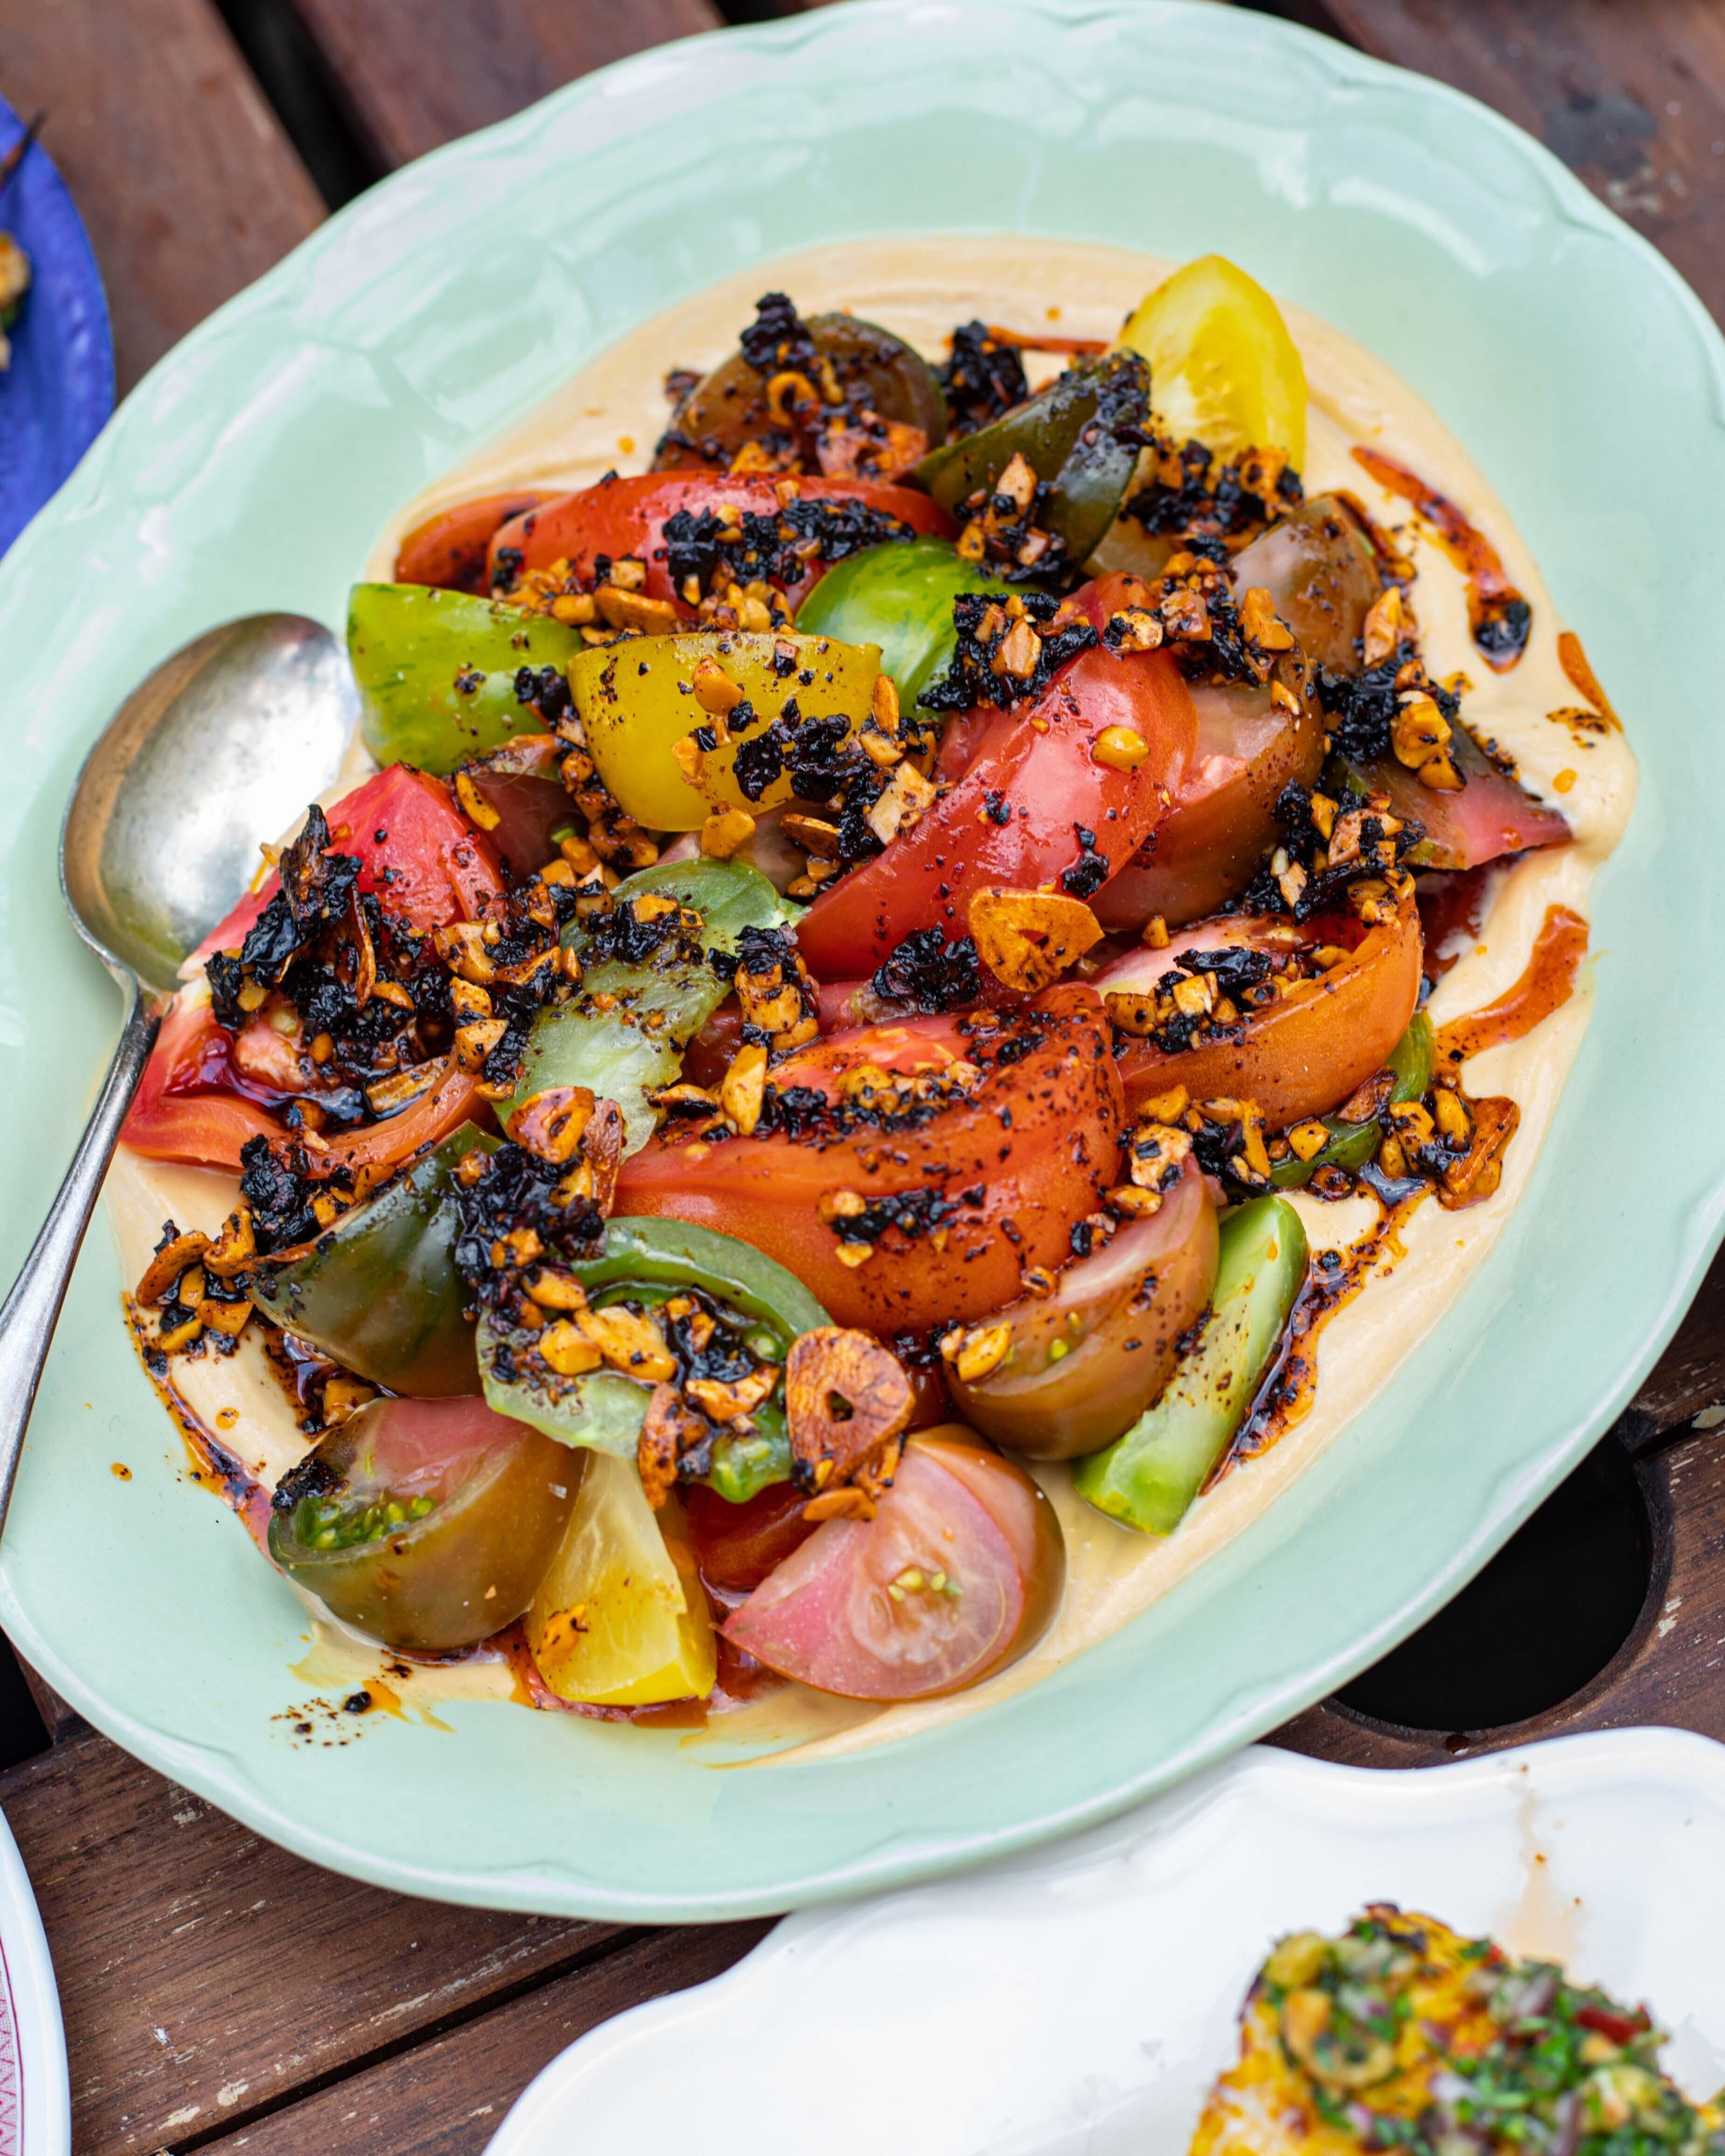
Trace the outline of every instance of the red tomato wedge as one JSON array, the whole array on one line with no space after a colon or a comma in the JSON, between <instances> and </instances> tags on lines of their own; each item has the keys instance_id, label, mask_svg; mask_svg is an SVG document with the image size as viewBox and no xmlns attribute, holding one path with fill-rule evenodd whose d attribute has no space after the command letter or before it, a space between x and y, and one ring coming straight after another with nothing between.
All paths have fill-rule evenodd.
<instances>
[{"instance_id":1,"label":"red tomato wedge","mask_svg":"<svg viewBox=\"0 0 1725 2156\"><path fill-rule=\"evenodd\" d=\"M1033 1647L1053 1617L1065 1576L1064 1546L1052 1506L1029 1476L950 1426L908 1441L895 1480L871 1522L828 1521L773 1570L723 1627L726 1639L781 1674L826 1692L884 1702L936 1697L978 1684Z\"/></svg>"},{"instance_id":2,"label":"red tomato wedge","mask_svg":"<svg viewBox=\"0 0 1725 2156\"><path fill-rule=\"evenodd\" d=\"M1332 1111L1384 1063L1419 1005L1423 942L1417 906L1409 898L1392 921L1368 929L1344 962L1243 1023L1174 1054L1147 1040L1124 1042L1118 1062L1129 1109L1183 1086L1193 1099L1247 1098L1257 1101L1272 1130ZM1198 924L1174 936L1168 949L1131 952L1096 978L1099 992L1144 988L1169 969L1183 951L1237 944L1285 945L1291 924L1238 916ZM1317 932L1353 927L1325 921L1294 932L1312 942L1332 940Z\"/></svg>"},{"instance_id":3,"label":"red tomato wedge","mask_svg":"<svg viewBox=\"0 0 1725 2156\"><path fill-rule=\"evenodd\" d=\"M1246 886L1279 836L1274 808L1284 787L1291 782L1310 786L1317 781L1324 756L1322 715L1308 701L1291 713L1275 701L1269 690L1243 683L1200 685L1192 690L1197 724L1197 747L1168 814L1133 860L1094 898L1092 910L1110 932L1137 932L1155 914L1173 927L1212 912Z\"/></svg>"},{"instance_id":4,"label":"red tomato wedge","mask_svg":"<svg viewBox=\"0 0 1725 2156\"><path fill-rule=\"evenodd\" d=\"M737 1237L785 1265L817 1295L836 1323L884 1333L977 1317L1016 1299L1025 1267L1058 1268L1070 1255L1070 1225L1094 1209L1112 1178L1123 1107L1101 1003L1089 988L1053 989L1023 1012L911 1019L817 1040L773 1069L762 1121L752 1136L716 1139L666 1132L624 1163L617 1184L616 1211L681 1219ZM845 1075L870 1063L887 1075L937 1073L959 1060L973 1073L960 1093L939 1107L905 1096L901 1112L840 1091Z\"/></svg>"},{"instance_id":5,"label":"red tomato wedge","mask_svg":"<svg viewBox=\"0 0 1725 2156\"><path fill-rule=\"evenodd\" d=\"M218 1024L202 988L190 985L173 998L120 1141L141 1157L240 1172L242 1147L254 1137L305 1143L277 1113L239 1089L246 1081L234 1060L234 1038ZM475 1077L461 1070L452 1059L437 1083L397 1116L348 1133L321 1134L316 1147L307 1147L313 1173L394 1164L448 1135L471 1116L478 1104ZM288 1105L279 1088L271 1096L281 1106Z\"/></svg>"},{"instance_id":6,"label":"red tomato wedge","mask_svg":"<svg viewBox=\"0 0 1725 2156\"><path fill-rule=\"evenodd\" d=\"M912 930L937 925L949 937L965 934L969 897L985 885L1033 890L1054 884L1089 856L1101 856L1110 878L1125 865L1165 815L1194 750L1198 726L1191 696L1172 655L1164 650L1117 657L1100 646L1081 653L1059 672L1034 704L962 721L975 747L963 775L916 824L877 855L822 890L798 929L799 947L816 976L850 979L872 971ZM1120 770L1094 760L1096 740L1110 727L1127 728L1144 738L1150 752L1136 770ZM1076 595L1090 619L1100 625L1117 608L1122 578L1101 578Z\"/></svg>"},{"instance_id":7,"label":"red tomato wedge","mask_svg":"<svg viewBox=\"0 0 1725 2156\"><path fill-rule=\"evenodd\" d=\"M408 533L399 544L393 570L393 580L482 594L487 590L490 545L500 526L536 506L548 497L534 490L520 489L465 501L434 515Z\"/></svg>"},{"instance_id":8,"label":"red tomato wedge","mask_svg":"<svg viewBox=\"0 0 1725 2156\"><path fill-rule=\"evenodd\" d=\"M502 881L492 847L465 820L444 781L398 763L384 769L341 798L326 812L333 849L361 860L360 891L377 893L385 911L403 916L420 933L459 919L477 919L487 901L502 891ZM207 937L180 970L184 979L201 975L205 961L216 952L238 950L250 927L280 887L280 875L273 869L255 892L249 893Z\"/></svg>"},{"instance_id":9,"label":"red tomato wedge","mask_svg":"<svg viewBox=\"0 0 1725 2156\"><path fill-rule=\"evenodd\" d=\"M673 583L662 535L665 521L682 511L696 516L727 504L743 514L776 516L783 505L773 480L710 473L680 475L658 474L603 480L597 485L547 502L502 526L491 542L491 576L542 568L566 559L585 582L592 578L595 557L639 558L647 564L646 596L675 603L686 619L696 617ZM918 533L951 537L955 529L947 514L925 494L906 487L869 481L803 479L792 482L804 500L853 500L906 522ZM824 569L818 560L786 593L798 605Z\"/></svg>"}]
</instances>

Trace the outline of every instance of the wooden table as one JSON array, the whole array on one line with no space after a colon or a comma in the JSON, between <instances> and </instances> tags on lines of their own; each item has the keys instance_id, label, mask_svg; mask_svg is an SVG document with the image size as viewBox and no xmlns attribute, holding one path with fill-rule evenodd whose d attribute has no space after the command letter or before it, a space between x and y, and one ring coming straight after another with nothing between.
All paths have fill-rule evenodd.
<instances>
[{"instance_id":1,"label":"wooden table","mask_svg":"<svg viewBox=\"0 0 1725 2156\"><path fill-rule=\"evenodd\" d=\"M121 1753L36 1686L51 1744L0 1778L0 1798L35 1883L63 1990L79 2156L203 2149L251 2155L471 2156L533 2073L576 2035L632 2004L719 1972L762 1934L764 1924L657 1932L465 1911L393 1897L320 1871L259 1839ZM109 285L122 390L210 309L270 266L325 213L309 171L223 21L234 22L293 117L334 112L337 151L300 132L321 171L382 172L626 52L717 24L710 0L225 0L222 13L207 0L0 0L0 87L19 110L49 109L46 139L80 202ZM1712 0L1301 0L1291 11L1377 54L1436 74L1493 103L1547 141L1681 266L1717 315L1725 315L1725 13ZM1307 1751L1383 1764L1419 1763L1559 1729L1662 1721L1725 1738L1725 1265L1715 1266L1681 1333L1613 1435L1631 1457L1651 1524L1651 1573L1641 1614L1616 1658L1571 1699L1510 1729L1395 1732L1327 1703L1300 1717L1276 1740Z\"/></svg>"}]
</instances>

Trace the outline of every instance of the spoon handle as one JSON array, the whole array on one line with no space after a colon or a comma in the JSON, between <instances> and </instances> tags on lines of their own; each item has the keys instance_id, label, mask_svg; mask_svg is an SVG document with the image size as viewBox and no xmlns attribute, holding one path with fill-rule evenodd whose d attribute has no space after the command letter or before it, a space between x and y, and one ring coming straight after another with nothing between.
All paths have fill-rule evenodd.
<instances>
[{"instance_id":1,"label":"spoon handle","mask_svg":"<svg viewBox=\"0 0 1725 2156\"><path fill-rule=\"evenodd\" d=\"M111 1155L161 1024L138 983L131 980L131 1009L95 1108L48 1217L0 1313L0 1527L10 1501L30 1414L72 1270Z\"/></svg>"}]
</instances>

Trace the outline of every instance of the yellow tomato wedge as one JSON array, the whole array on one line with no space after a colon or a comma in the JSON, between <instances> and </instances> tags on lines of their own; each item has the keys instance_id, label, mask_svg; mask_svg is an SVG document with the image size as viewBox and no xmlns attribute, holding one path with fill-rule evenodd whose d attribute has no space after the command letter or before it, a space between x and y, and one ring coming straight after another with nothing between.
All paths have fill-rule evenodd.
<instances>
[{"instance_id":1,"label":"yellow tomato wedge","mask_svg":"<svg viewBox=\"0 0 1725 2156\"><path fill-rule=\"evenodd\" d=\"M567 668L571 690L598 775L625 813L652 830L697 830L714 806L742 808L757 813L790 798L791 779L782 773L752 797L742 790L733 771L737 749L781 719L790 730L809 719L842 716L854 732L868 716L881 654L878 645L853 645L821 636L734 631L681 634L635 639L581 653ZM690 758L689 737L704 726L722 737L712 750ZM745 726L733 739L720 716L737 707L746 699Z\"/></svg>"},{"instance_id":2,"label":"yellow tomato wedge","mask_svg":"<svg viewBox=\"0 0 1725 2156\"><path fill-rule=\"evenodd\" d=\"M1226 455L1250 448L1281 448L1296 472L1304 469L1307 388L1301 357L1276 302L1268 292L1234 264L1214 254L1189 262L1148 295L1126 326L1119 341L1142 354L1151 364L1153 412L1178 442L1194 438Z\"/></svg>"},{"instance_id":3,"label":"yellow tomato wedge","mask_svg":"<svg viewBox=\"0 0 1725 2156\"><path fill-rule=\"evenodd\" d=\"M547 1685L565 1700L613 1707L640 1706L707 1695L715 1680L717 1655L706 1600L687 1553L670 1547L646 1498L633 1462L600 1452L587 1452L580 1488L565 1536L524 1620L527 1641Z\"/></svg>"}]
</instances>

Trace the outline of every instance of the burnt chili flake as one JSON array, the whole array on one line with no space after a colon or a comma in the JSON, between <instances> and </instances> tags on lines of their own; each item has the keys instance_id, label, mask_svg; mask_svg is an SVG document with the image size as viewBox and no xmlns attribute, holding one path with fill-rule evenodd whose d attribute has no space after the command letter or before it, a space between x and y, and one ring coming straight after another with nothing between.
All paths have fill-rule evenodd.
<instances>
[{"instance_id":1,"label":"burnt chili flake","mask_svg":"<svg viewBox=\"0 0 1725 2156\"><path fill-rule=\"evenodd\" d=\"M790 369L806 372L818 364L818 352L812 336L788 295L782 292L768 292L757 300L756 320L741 332L740 345L743 357L757 372L768 375Z\"/></svg>"},{"instance_id":2,"label":"burnt chili flake","mask_svg":"<svg viewBox=\"0 0 1725 2156\"><path fill-rule=\"evenodd\" d=\"M1108 860L1096 850L1095 831L1075 822L1073 828L1080 850L1077 861L1063 871L1060 880L1062 890L1069 896L1082 900L1090 897L1107 881L1111 870Z\"/></svg>"},{"instance_id":3,"label":"burnt chili flake","mask_svg":"<svg viewBox=\"0 0 1725 2156\"><path fill-rule=\"evenodd\" d=\"M295 1142L273 1142L261 1133L246 1141L240 1149L240 1195L251 1211L253 1231L260 1256L297 1245L315 1238L327 1224L324 1217L331 1191L352 1192L352 1178L341 1168L325 1178L312 1175L305 1147ZM321 1198L326 1202L321 1213L316 1202Z\"/></svg>"},{"instance_id":4,"label":"burnt chili flake","mask_svg":"<svg viewBox=\"0 0 1725 2156\"><path fill-rule=\"evenodd\" d=\"M495 1307L515 1291L523 1271L548 1256L574 1261L593 1256L602 1245L604 1215L592 1197L572 1187L583 1178L566 1163L554 1163L520 1145L505 1144L494 1153L469 1155L482 1163L471 1181L456 1187L462 1226L454 1247L454 1263L484 1305Z\"/></svg>"},{"instance_id":5,"label":"burnt chili flake","mask_svg":"<svg viewBox=\"0 0 1725 2156\"><path fill-rule=\"evenodd\" d=\"M983 321L974 320L955 327L951 336L951 359L936 370L951 416L950 439L958 439L977 431L1026 400L1030 393L1019 352L1014 346L993 337Z\"/></svg>"},{"instance_id":6,"label":"burnt chili flake","mask_svg":"<svg viewBox=\"0 0 1725 2156\"><path fill-rule=\"evenodd\" d=\"M1027 592L1004 603L986 593L960 593L953 602L956 651L947 672L920 695L918 706L934 711L966 711L984 703L1003 710L1042 694L1061 665L1098 643L1097 631L1076 608L1046 593ZM1029 624L1034 643L1027 646L1019 624ZM1029 663L1016 671L1020 651Z\"/></svg>"},{"instance_id":7,"label":"burnt chili flake","mask_svg":"<svg viewBox=\"0 0 1725 2156\"><path fill-rule=\"evenodd\" d=\"M1178 446L1172 438L1149 430L1140 440L1152 452L1150 483L1126 501L1121 514L1138 522L1151 536L1176 538L1194 550L1203 540L1221 540L1231 552L1268 524L1292 511L1304 500L1301 481L1278 452L1248 450L1229 459L1215 456L1196 439Z\"/></svg>"},{"instance_id":8,"label":"burnt chili flake","mask_svg":"<svg viewBox=\"0 0 1725 2156\"><path fill-rule=\"evenodd\" d=\"M842 1224L845 1240L873 1244L894 1228L910 1240L919 1240L956 1220L963 1209L960 1201L932 1185L900 1193L883 1194L867 1202L860 1211L845 1214Z\"/></svg>"},{"instance_id":9,"label":"burnt chili flake","mask_svg":"<svg viewBox=\"0 0 1725 2156\"><path fill-rule=\"evenodd\" d=\"M1387 759L1393 754L1392 734L1400 701L1399 684L1410 665L1418 665L1417 648L1404 641L1394 654L1380 663L1355 674L1339 675L1323 666L1316 670L1315 686L1332 751L1347 760L1363 762ZM1418 686L1436 703L1445 721L1452 726L1457 722L1461 698L1452 690L1425 678L1422 666Z\"/></svg>"},{"instance_id":10,"label":"burnt chili flake","mask_svg":"<svg viewBox=\"0 0 1725 2156\"><path fill-rule=\"evenodd\" d=\"M759 580L786 589L798 583L814 562L830 563L881 543L915 539L914 526L855 497L796 497L784 501L775 513L747 511L729 522L709 509L678 511L665 521L661 533L666 568L674 588L687 599L691 583L700 598L721 589Z\"/></svg>"},{"instance_id":11,"label":"burnt chili flake","mask_svg":"<svg viewBox=\"0 0 1725 2156\"><path fill-rule=\"evenodd\" d=\"M931 1014L974 1004L981 996L982 979L975 943L968 935L947 942L937 927L916 930L901 940L871 978L872 992L885 1001L906 1005L916 1012Z\"/></svg>"}]
</instances>

